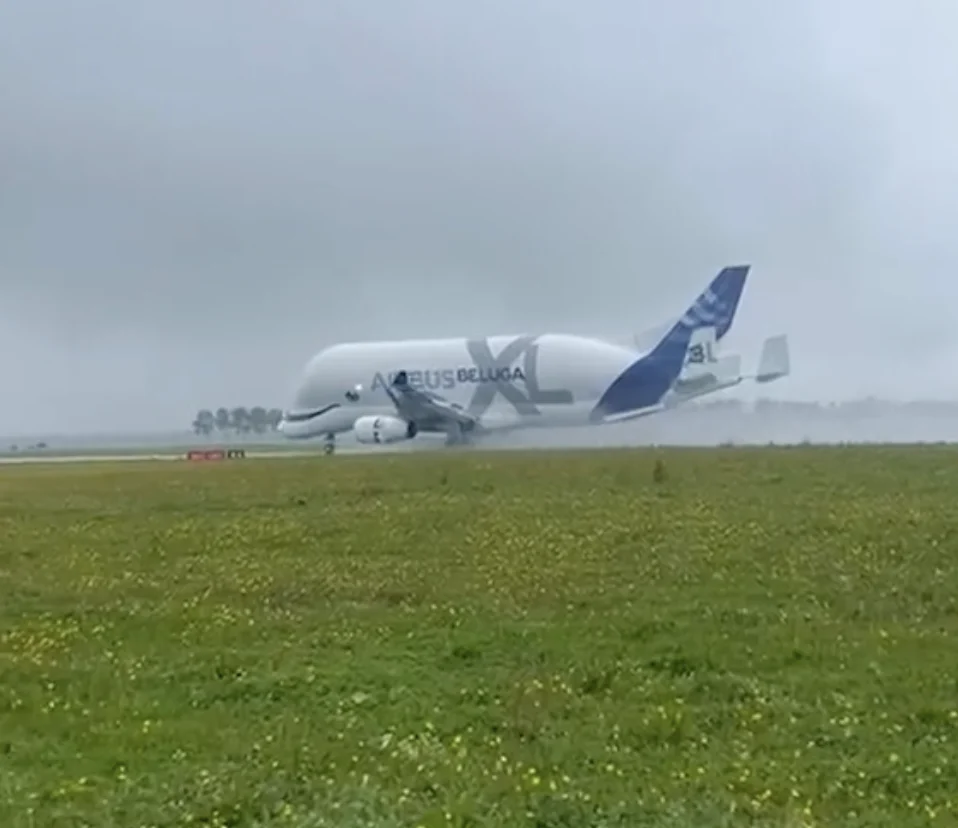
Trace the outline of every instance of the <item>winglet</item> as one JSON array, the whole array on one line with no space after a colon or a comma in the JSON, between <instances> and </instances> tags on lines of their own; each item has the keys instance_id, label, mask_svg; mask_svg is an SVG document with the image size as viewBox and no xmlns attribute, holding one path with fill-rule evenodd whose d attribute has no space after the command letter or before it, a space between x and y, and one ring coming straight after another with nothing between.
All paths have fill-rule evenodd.
<instances>
[{"instance_id":1,"label":"winglet","mask_svg":"<svg viewBox=\"0 0 958 828\"><path fill-rule=\"evenodd\" d=\"M393 381L393 385L400 388L408 386L408 373L404 370L400 370L396 375Z\"/></svg>"}]
</instances>

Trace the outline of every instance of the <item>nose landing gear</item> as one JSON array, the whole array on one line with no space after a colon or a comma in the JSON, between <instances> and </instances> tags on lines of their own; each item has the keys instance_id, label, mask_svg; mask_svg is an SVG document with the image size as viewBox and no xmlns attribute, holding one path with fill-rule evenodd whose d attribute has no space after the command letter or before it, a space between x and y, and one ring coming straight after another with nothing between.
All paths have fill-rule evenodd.
<instances>
[{"instance_id":1,"label":"nose landing gear","mask_svg":"<svg viewBox=\"0 0 958 828\"><path fill-rule=\"evenodd\" d=\"M324 455L332 455L335 451L335 436L332 432L325 435L323 450Z\"/></svg>"}]
</instances>

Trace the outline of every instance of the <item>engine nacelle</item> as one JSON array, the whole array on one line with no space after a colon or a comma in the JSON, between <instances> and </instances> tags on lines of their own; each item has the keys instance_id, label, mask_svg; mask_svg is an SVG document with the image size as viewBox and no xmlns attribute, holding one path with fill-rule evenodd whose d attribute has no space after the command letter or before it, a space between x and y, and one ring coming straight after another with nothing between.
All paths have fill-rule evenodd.
<instances>
[{"instance_id":1,"label":"engine nacelle","mask_svg":"<svg viewBox=\"0 0 958 828\"><path fill-rule=\"evenodd\" d=\"M353 427L357 441L364 444L387 444L414 438L418 432L415 423L389 416L363 416L356 420Z\"/></svg>"}]
</instances>

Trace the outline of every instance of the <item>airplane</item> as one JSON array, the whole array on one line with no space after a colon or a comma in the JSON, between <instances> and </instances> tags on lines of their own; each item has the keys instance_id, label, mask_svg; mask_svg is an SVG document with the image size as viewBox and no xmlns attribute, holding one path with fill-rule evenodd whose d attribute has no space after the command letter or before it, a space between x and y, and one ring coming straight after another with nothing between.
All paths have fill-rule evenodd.
<instances>
[{"instance_id":1,"label":"airplane","mask_svg":"<svg viewBox=\"0 0 958 828\"><path fill-rule=\"evenodd\" d=\"M731 328L751 265L725 266L678 320L646 351L583 336L556 333L501 335L479 338L424 339L338 343L319 352L306 364L291 406L278 426L287 439L301 440L324 436L326 454L334 453L336 435L351 432L362 444L393 444L425 435L446 435L446 445L469 445L492 433L525 428L588 426L610 424L658 413L698 396L730 387L748 378L765 384L790 374L787 340L783 335L766 340L757 374L743 378L738 357L719 359L716 345Z\"/></svg>"}]
</instances>

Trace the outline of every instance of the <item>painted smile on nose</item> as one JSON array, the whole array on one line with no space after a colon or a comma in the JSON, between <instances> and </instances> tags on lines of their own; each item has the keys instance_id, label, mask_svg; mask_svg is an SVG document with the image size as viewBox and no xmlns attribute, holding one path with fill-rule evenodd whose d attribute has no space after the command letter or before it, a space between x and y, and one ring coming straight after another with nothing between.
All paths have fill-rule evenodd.
<instances>
[{"instance_id":1,"label":"painted smile on nose","mask_svg":"<svg viewBox=\"0 0 958 828\"><path fill-rule=\"evenodd\" d=\"M320 408L314 409L309 411L293 413L294 414L287 413L284 417L285 421L291 423L305 423L315 419L330 411L340 407L339 403L333 403Z\"/></svg>"}]
</instances>

